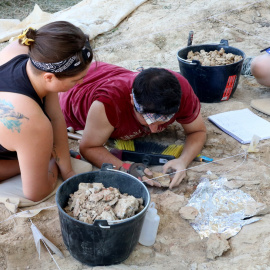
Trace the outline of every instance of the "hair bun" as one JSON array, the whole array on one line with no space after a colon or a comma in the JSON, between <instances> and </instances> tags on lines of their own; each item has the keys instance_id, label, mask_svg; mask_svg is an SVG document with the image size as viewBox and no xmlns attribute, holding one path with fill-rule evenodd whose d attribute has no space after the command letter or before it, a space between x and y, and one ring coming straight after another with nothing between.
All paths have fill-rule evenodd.
<instances>
[{"instance_id":1,"label":"hair bun","mask_svg":"<svg viewBox=\"0 0 270 270\"><path fill-rule=\"evenodd\" d=\"M30 44L35 42L34 38L36 33L36 30L34 28L30 27L28 28L21 33L18 37L18 38L20 42L20 44L27 45L25 46L30 46L32 45Z\"/></svg>"}]
</instances>

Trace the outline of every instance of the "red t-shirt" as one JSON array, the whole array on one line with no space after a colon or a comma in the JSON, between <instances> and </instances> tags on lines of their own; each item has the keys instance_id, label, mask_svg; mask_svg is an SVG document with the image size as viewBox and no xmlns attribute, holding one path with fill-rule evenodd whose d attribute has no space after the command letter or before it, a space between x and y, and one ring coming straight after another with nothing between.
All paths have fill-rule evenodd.
<instances>
[{"instance_id":1,"label":"red t-shirt","mask_svg":"<svg viewBox=\"0 0 270 270\"><path fill-rule=\"evenodd\" d=\"M121 67L101 62L96 62L91 64L89 71L81 84L77 85L67 92L59 94L60 105L64 115L68 127L71 126L76 130L80 130L84 129L88 111L92 103L97 100L104 104L107 117L111 125L115 128L110 138L128 140L147 135L151 133L149 128L141 125L135 117L134 108L131 103L130 95L132 90L132 83L139 72L134 72ZM177 78L181 86L182 96L179 110L170 121L159 126L158 132L162 131L170 124L176 121L182 124L188 124L194 121L197 117L200 111L200 103L192 88L188 82L183 76L176 72L170 70Z\"/></svg>"}]
</instances>

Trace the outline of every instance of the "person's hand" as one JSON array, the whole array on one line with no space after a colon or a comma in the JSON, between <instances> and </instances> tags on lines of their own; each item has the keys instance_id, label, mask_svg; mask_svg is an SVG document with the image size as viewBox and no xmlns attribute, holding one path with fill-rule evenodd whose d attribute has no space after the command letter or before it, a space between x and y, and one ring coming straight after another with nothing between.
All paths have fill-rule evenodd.
<instances>
[{"instance_id":1,"label":"person's hand","mask_svg":"<svg viewBox=\"0 0 270 270\"><path fill-rule=\"evenodd\" d=\"M171 189L174 187L179 185L182 181L186 175L186 168L182 162L178 159L174 159L169 161L163 166L163 173L165 174L169 171L177 171L177 173L173 174L173 179L172 179L170 184L169 187Z\"/></svg>"},{"instance_id":2,"label":"person's hand","mask_svg":"<svg viewBox=\"0 0 270 270\"><path fill-rule=\"evenodd\" d=\"M122 167L119 168L121 169L119 170L124 171L134 176L140 180L141 181L153 186L161 187L160 183L159 183L156 181L151 180L151 179L153 176L153 174L150 169L146 167L147 166L141 163L134 163L130 164L124 163Z\"/></svg>"}]
</instances>

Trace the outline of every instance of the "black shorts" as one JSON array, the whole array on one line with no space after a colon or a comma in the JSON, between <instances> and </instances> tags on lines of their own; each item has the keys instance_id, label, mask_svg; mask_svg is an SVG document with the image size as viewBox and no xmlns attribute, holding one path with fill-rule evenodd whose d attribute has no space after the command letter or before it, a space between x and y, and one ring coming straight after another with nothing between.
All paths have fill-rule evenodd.
<instances>
[{"instance_id":1,"label":"black shorts","mask_svg":"<svg viewBox=\"0 0 270 270\"><path fill-rule=\"evenodd\" d=\"M0 160L17 160L17 152L13 151L10 151L6 149L1 145L0 146Z\"/></svg>"}]
</instances>

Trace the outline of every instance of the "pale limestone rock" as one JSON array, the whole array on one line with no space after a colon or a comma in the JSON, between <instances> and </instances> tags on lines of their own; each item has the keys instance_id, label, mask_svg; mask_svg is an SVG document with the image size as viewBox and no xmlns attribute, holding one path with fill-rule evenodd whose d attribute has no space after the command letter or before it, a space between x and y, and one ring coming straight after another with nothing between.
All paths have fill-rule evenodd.
<instances>
[{"instance_id":1,"label":"pale limestone rock","mask_svg":"<svg viewBox=\"0 0 270 270\"><path fill-rule=\"evenodd\" d=\"M160 172L154 172L153 170L153 178L159 177L158 178L153 180L156 181L160 183L162 187L169 187L171 179L170 181L170 179L169 175L164 174Z\"/></svg>"},{"instance_id":2,"label":"pale limestone rock","mask_svg":"<svg viewBox=\"0 0 270 270\"><path fill-rule=\"evenodd\" d=\"M139 207L139 203L135 197L131 196L127 196L126 198L121 198L117 203L114 209L115 214L118 218L122 219L127 218L133 216L138 209Z\"/></svg>"},{"instance_id":3,"label":"pale limestone rock","mask_svg":"<svg viewBox=\"0 0 270 270\"><path fill-rule=\"evenodd\" d=\"M225 53L225 52L224 48L222 48L218 51L216 50L207 52L204 50L199 51L201 52L197 52L189 51L187 57L188 60L196 60L200 61L201 65L204 66L216 66L232 64L237 62L243 59L244 58L240 55L235 55L231 53Z\"/></svg>"},{"instance_id":4,"label":"pale limestone rock","mask_svg":"<svg viewBox=\"0 0 270 270\"><path fill-rule=\"evenodd\" d=\"M117 218L112 210L111 209L108 211L103 211L100 215L95 218L98 220L105 220L110 221L117 220Z\"/></svg>"},{"instance_id":5,"label":"pale limestone rock","mask_svg":"<svg viewBox=\"0 0 270 270\"><path fill-rule=\"evenodd\" d=\"M256 202L249 202L244 206L245 214L246 216L250 216L261 215L269 214L270 212L270 206L266 205L262 203Z\"/></svg>"},{"instance_id":6,"label":"pale limestone rock","mask_svg":"<svg viewBox=\"0 0 270 270\"><path fill-rule=\"evenodd\" d=\"M182 206L186 205L186 199L184 195L179 195L169 190L168 190L157 197L160 205L161 210L165 212L168 211L174 212L177 214Z\"/></svg>"},{"instance_id":7,"label":"pale limestone rock","mask_svg":"<svg viewBox=\"0 0 270 270\"><path fill-rule=\"evenodd\" d=\"M92 187L92 184L90 183L80 183L79 186L79 190L87 190Z\"/></svg>"},{"instance_id":8,"label":"pale limestone rock","mask_svg":"<svg viewBox=\"0 0 270 270\"><path fill-rule=\"evenodd\" d=\"M113 190L107 189L105 189L102 191L103 195L103 201L105 201L105 202L113 200L115 197L115 192L114 194Z\"/></svg>"},{"instance_id":9,"label":"pale limestone rock","mask_svg":"<svg viewBox=\"0 0 270 270\"><path fill-rule=\"evenodd\" d=\"M73 210L73 214L74 216L78 216L80 212L80 200L78 199L76 199L75 205Z\"/></svg>"},{"instance_id":10,"label":"pale limestone rock","mask_svg":"<svg viewBox=\"0 0 270 270\"><path fill-rule=\"evenodd\" d=\"M104 188L103 184L101 183L93 183L92 185L96 192L98 192L102 190L102 188Z\"/></svg>"},{"instance_id":11,"label":"pale limestone rock","mask_svg":"<svg viewBox=\"0 0 270 270\"><path fill-rule=\"evenodd\" d=\"M206 249L207 254L206 254L208 259L214 259L217 257L222 256L223 253L230 249L230 247L229 243L226 239L226 238L223 234L213 233L211 233L207 241L207 251Z\"/></svg>"},{"instance_id":12,"label":"pale limestone rock","mask_svg":"<svg viewBox=\"0 0 270 270\"><path fill-rule=\"evenodd\" d=\"M97 202L103 199L103 195L104 197L103 193L99 192L99 193L92 194L89 196L89 200L95 202Z\"/></svg>"},{"instance_id":13,"label":"pale limestone rock","mask_svg":"<svg viewBox=\"0 0 270 270\"><path fill-rule=\"evenodd\" d=\"M182 207L179 211L180 215L183 219L192 220L196 218L196 217L199 213L197 209L191 206L184 206L186 207Z\"/></svg>"},{"instance_id":14,"label":"pale limestone rock","mask_svg":"<svg viewBox=\"0 0 270 270\"><path fill-rule=\"evenodd\" d=\"M232 189L237 189L243 186L245 184L242 182L233 180L231 181L226 181L224 184L227 188Z\"/></svg>"},{"instance_id":15,"label":"pale limestone rock","mask_svg":"<svg viewBox=\"0 0 270 270\"><path fill-rule=\"evenodd\" d=\"M141 198L138 199L133 196L126 194L121 194L118 189L111 187L106 188L100 183L94 183L90 184L84 183L79 183L79 190L70 195L67 207L64 208L67 214L81 221L91 224L96 220L94 219L99 219L111 221L130 217L143 210L143 199ZM117 215L116 217L115 212Z\"/></svg>"}]
</instances>

